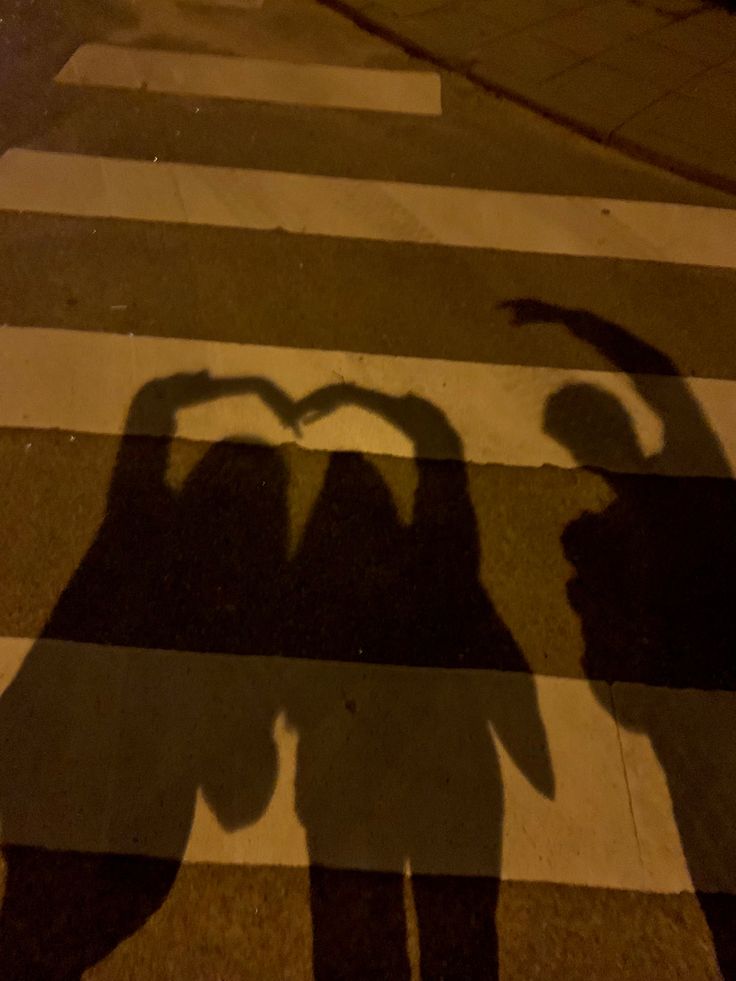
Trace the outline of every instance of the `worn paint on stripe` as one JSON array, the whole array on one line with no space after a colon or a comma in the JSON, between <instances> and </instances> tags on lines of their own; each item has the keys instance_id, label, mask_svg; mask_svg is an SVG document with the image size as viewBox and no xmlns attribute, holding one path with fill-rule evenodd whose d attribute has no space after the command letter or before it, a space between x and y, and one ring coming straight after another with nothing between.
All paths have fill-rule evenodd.
<instances>
[{"instance_id":1,"label":"worn paint on stripe","mask_svg":"<svg viewBox=\"0 0 736 981\"><path fill-rule=\"evenodd\" d=\"M127 410L136 391L149 380L179 372L209 371L215 376L263 375L281 386L294 400L335 382L350 382L393 395L418 394L443 410L463 439L465 458L471 462L524 466L596 464L621 472L649 471L674 475L725 476L736 463L736 402L732 380L645 376L633 376L640 389L623 373L499 365L164 338L152 338L49 329L4 327L0 329L0 426L68 430L115 435L124 431ZM642 466L618 452L611 456L587 439L588 459L579 459L544 431L545 408L551 395L572 384L593 386L615 396L628 414L644 451L654 455L661 449L664 421L671 440L665 453ZM256 434L278 445L296 440L295 434L281 425L254 396L231 396L181 411L178 436L208 441ZM348 406L304 428L300 440L304 448L334 451L352 450L406 457L415 455L409 439L385 421L361 409ZM448 455L441 445L428 444L427 452L440 457ZM150 422L135 431L159 436ZM723 453L713 451L713 434L722 443ZM642 391L658 409L658 416L642 397Z\"/></svg>"},{"instance_id":2,"label":"worn paint on stripe","mask_svg":"<svg viewBox=\"0 0 736 981\"><path fill-rule=\"evenodd\" d=\"M138 161L13 149L0 158L0 209L260 229L278 228L292 233L583 256L599 256L731 268L736 268L736 211L699 206L469 189L170 163Z\"/></svg>"},{"instance_id":3,"label":"worn paint on stripe","mask_svg":"<svg viewBox=\"0 0 736 981\"><path fill-rule=\"evenodd\" d=\"M666 785L646 739L628 739L623 757L606 685L504 672L396 667L173 652L6 638L0 640L3 827L6 842L70 850L138 854L231 864L304 866L310 860L333 867L402 872L407 862L415 872L474 875L662 892L692 889L673 819ZM674 705L674 719L686 698L699 698L703 750L712 736L707 708L721 699L733 718L736 694L671 692L651 687L644 694L655 709ZM724 857L715 886L734 890L733 826L716 845ZM646 814L648 835L637 837L632 815ZM531 724L530 707L537 697L544 735ZM542 759L546 738L554 776L552 789ZM698 805L706 827L712 801L701 795ZM626 767L648 778L627 788Z\"/></svg>"},{"instance_id":4,"label":"worn paint on stripe","mask_svg":"<svg viewBox=\"0 0 736 981\"><path fill-rule=\"evenodd\" d=\"M361 68L316 64L299 64L270 60L188 53L97 44L88 44L80 47L57 75L56 81L74 85L97 86L216 98L249 100L300 105L427 115L441 115L441 84L439 74L431 72Z\"/></svg>"}]
</instances>

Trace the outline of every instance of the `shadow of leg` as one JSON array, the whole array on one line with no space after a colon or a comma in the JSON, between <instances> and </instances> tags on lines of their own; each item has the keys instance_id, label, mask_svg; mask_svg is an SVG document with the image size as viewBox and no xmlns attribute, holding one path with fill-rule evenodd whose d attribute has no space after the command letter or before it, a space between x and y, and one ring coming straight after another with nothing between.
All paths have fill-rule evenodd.
<instances>
[{"instance_id":1,"label":"shadow of leg","mask_svg":"<svg viewBox=\"0 0 736 981\"><path fill-rule=\"evenodd\" d=\"M698 897L702 909L712 935L717 961L725 981L736 981L736 896L700 893Z\"/></svg>"},{"instance_id":2,"label":"shadow of leg","mask_svg":"<svg viewBox=\"0 0 736 981\"><path fill-rule=\"evenodd\" d=\"M140 928L163 903L175 880L179 862L122 856L53 852L35 848L9 847L4 850L7 871L0 924L0 977L5 981L79 981L83 973L113 950L120 942Z\"/></svg>"},{"instance_id":3,"label":"shadow of leg","mask_svg":"<svg viewBox=\"0 0 736 981\"><path fill-rule=\"evenodd\" d=\"M411 880L419 930L421 973L422 981L492 981L498 977L498 958L495 913L498 895L498 881L489 878L414 875Z\"/></svg>"},{"instance_id":4,"label":"shadow of leg","mask_svg":"<svg viewBox=\"0 0 736 981\"><path fill-rule=\"evenodd\" d=\"M410 971L408 958L402 875L398 874L333 870L314 865L310 870L314 981L386 981L409 981Z\"/></svg>"}]
</instances>

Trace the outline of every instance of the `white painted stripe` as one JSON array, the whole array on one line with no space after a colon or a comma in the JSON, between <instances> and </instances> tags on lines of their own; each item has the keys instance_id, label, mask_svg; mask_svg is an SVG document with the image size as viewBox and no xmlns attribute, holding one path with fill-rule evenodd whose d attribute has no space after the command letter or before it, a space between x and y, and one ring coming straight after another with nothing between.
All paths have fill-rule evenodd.
<instances>
[{"instance_id":1,"label":"white painted stripe","mask_svg":"<svg viewBox=\"0 0 736 981\"><path fill-rule=\"evenodd\" d=\"M179 372L209 370L214 377L263 375L282 387L295 400L325 385L345 380L397 396L412 392L441 407L462 438L467 461L523 466L553 465L568 468L577 465L570 452L544 432L544 414L548 396L569 384L592 384L615 395L629 413L645 452L653 453L661 448L662 421L637 393L631 379L621 373L475 363L180 339L139 337L55 329L0 327L0 426L71 430L104 434L121 434L132 397L145 382ZM736 381L643 376L639 381L652 389L662 412L676 421L681 443L651 468L660 473L723 476L718 460L710 455L704 432L682 414L682 393L702 409L706 425L720 438L726 460L736 468ZM229 396L180 412L178 435L207 441L253 433L278 445L296 439L252 396ZM346 407L304 428L301 443L309 449L353 450L406 457L415 455L408 438L385 422L359 408ZM619 456L612 469L628 469ZM158 434L149 422L148 434Z\"/></svg>"},{"instance_id":2,"label":"white painted stripe","mask_svg":"<svg viewBox=\"0 0 736 981\"><path fill-rule=\"evenodd\" d=\"M96 44L88 44L79 48L57 75L56 82L76 85L99 86L226 99L250 100L299 105L426 115L441 115L441 83L438 73L296 63L260 59L187 53Z\"/></svg>"},{"instance_id":3,"label":"white painted stripe","mask_svg":"<svg viewBox=\"0 0 736 981\"><path fill-rule=\"evenodd\" d=\"M34 641L6 637L0 640L0 804L4 841L55 848L168 856L184 852L187 861L304 866L308 861L305 830L297 813L312 827L312 860L336 867L401 871L407 858L416 872L498 875L508 879L663 892L692 890L663 773L647 738L616 730L608 686L584 681L489 671L397 667L125 649L43 640L26 656ZM736 892L734 797L730 768L736 746L736 693L675 691L631 685L616 687L639 706L639 714L672 721L673 740L686 728L687 752L681 753L679 779L703 788L691 805L701 827L720 831L708 849L719 864L712 880L701 877L699 887ZM554 798L540 762L546 740L554 773ZM701 759L709 758L709 784L697 778ZM251 780L251 791L234 782L238 774ZM273 731L278 759L267 749ZM533 725L535 697L542 725ZM196 793L196 806L190 835L189 818Z\"/></svg>"},{"instance_id":4,"label":"white painted stripe","mask_svg":"<svg viewBox=\"0 0 736 981\"><path fill-rule=\"evenodd\" d=\"M159 162L148 162L14 149L0 157L0 209L260 229L281 229L294 233L555 254L609 257L736 268L736 211L688 205L457 188Z\"/></svg>"}]
</instances>

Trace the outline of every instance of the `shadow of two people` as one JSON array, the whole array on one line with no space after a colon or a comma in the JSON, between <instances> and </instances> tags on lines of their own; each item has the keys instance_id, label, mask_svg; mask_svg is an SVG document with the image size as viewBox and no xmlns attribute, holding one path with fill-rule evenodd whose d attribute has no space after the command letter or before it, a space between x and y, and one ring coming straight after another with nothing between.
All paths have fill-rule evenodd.
<instances>
[{"instance_id":1,"label":"shadow of two people","mask_svg":"<svg viewBox=\"0 0 736 981\"><path fill-rule=\"evenodd\" d=\"M0 974L5 978L75 979L146 922L168 896L188 841L198 791L228 830L252 823L267 807L278 773L273 721L282 712L299 734L295 800L309 848L314 977L410 977L404 869L410 867L423 978L489 978L498 973L494 917L498 880L491 876L431 874L444 853L472 868L499 870L504 795L489 723L536 788L550 796L554 783L534 685L519 648L479 581L479 540L460 438L440 410L416 396L395 397L350 385L329 386L295 403L265 378L213 379L201 374L152 381L134 397L112 476L104 522L34 647L0 700L0 774L7 877L0 926ZM404 431L415 447L417 481L411 521L401 521L391 492L373 463L357 453L334 453L296 553L289 556L288 471L281 450L226 441L210 446L176 492L165 479L179 409L235 392L256 394L291 428L349 405L359 406ZM383 675L365 671L355 703L319 681L282 686L278 669L248 673L237 654L386 666ZM433 668L498 668L519 673L512 707L488 697L488 685L454 685L452 672L421 672ZM64 855L64 843L77 837L86 826L102 852L166 855L171 859ZM12 844L32 840L55 847L46 853ZM372 873L341 872L351 860Z\"/></svg>"},{"instance_id":2,"label":"shadow of two people","mask_svg":"<svg viewBox=\"0 0 736 981\"><path fill-rule=\"evenodd\" d=\"M134 399L110 488L107 516L95 541L49 620L44 636L105 644L423 666L525 668L521 654L478 581L478 539L459 438L437 409L413 397L401 399L340 385L309 396L298 408L262 378L221 383L198 376L152 383ZM310 848L315 976L408 976L402 867L429 868L449 829L462 830L480 862L498 863L503 806L498 764L488 733L489 706L454 703L446 683L427 698L418 685L371 689L357 707L352 738L329 748L335 766L325 769L325 720L335 708L310 690L272 692L215 681L204 666L195 684L175 684L174 659L163 671L141 653L126 681L137 709L129 723L133 780L118 782L114 800L132 827L155 827L171 855L182 856L199 787L226 828L254 821L268 803L277 771L272 720L283 709L300 734L296 800ZM568 593L583 626L586 674L612 683L617 722L648 734L667 776L684 852L713 936L724 977L733 976L733 901L717 885L732 876L734 730L731 706L687 695L663 712L627 682L729 691L734 689L733 628L729 600L733 569L734 498L727 460L702 411L669 359L619 326L582 312L519 299L510 304L518 323L558 322L604 353L633 383L664 424L664 450L655 458L644 457L627 413L617 399L593 386L566 386L547 403L545 429L609 484L614 498L604 512L581 515L566 528L562 546L575 571ZM401 427L414 443L419 474L412 522L402 524L386 484L370 461L352 453L334 455L296 556L288 558L287 471L278 450L221 443L208 450L176 494L165 485L166 464L178 407L226 393L223 385L258 392L287 423L356 403ZM2 931L6 977L76 978L157 910L174 880L179 861L155 862L109 857L87 865L74 894L68 867L58 855L34 865L30 851L10 848ZM103 767L92 760L80 781L69 745L102 745L109 718L86 714L79 690L101 693L109 680L98 666L113 656L77 654L76 676L60 653L55 661L39 643L0 702L3 784L5 837L22 839L37 814L68 822L97 809ZM487 977L495 972L494 880L418 875L412 877L423 977ZM518 762L540 790L551 793L552 777L530 680L512 725L493 719ZM369 855L379 841L395 872L365 877L318 864L335 848ZM427 760L444 750L457 777L445 789ZM151 793L163 761L175 776ZM39 920L52 941L38 951ZM163 439L133 438L141 430L169 434ZM414 731L402 724L402 715L423 721ZM676 477L685 463L702 476ZM161 753L165 746L187 746L186 754Z\"/></svg>"}]
</instances>

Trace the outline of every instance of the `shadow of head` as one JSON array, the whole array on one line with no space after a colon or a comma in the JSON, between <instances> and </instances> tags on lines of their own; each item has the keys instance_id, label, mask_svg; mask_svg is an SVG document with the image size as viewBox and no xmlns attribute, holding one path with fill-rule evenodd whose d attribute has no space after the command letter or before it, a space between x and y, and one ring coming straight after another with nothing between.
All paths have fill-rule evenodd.
<instances>
[{"instance_id":1,"label":"shadow of head","mask_svg":"<svg viewBox=\"0 0 736 981\"><path fill-rule=\"evenodd\" d=\"M272 603L258 613L253 601L272 597L283 580L289 538L289 518L287 496L289 476L288 468L281 449L262 443L224 440L208 448L184 479L177 501L178 548L185 562L190 560L192 568L182 570L182 577L196 583L198 593L193 598L200 608L240 622L243 633L260 635L265 629L264 618Z\"/></svg>"},{"instance_id":2,"label":"shadow of head","mask_svg":"<svg viewBox=\"0 0 736 981\"><path fill-rule=\"evenodd\" d=\"M281 450L255 437L250 436L224 439L208 448L183 481L180 494L182 500L201 507L212 497L221 505L229 501L239 509L254 508L273 510L275 515L283 518L288 484L288 470Z\"/></svg>"},{"instance_id":3,"label":"shadow of head","mask_svg":"<svg viewBox=\"0 0 736 981\"><path fill-rule=\"evenodd\" d=\"M614 471L639 471L645 461L631 417L618 398L598 386L587 384L571 384L563 387L548 398L545 408L544 431L571 452L577 466L597 467Z\"/></svg>"}]
</instances>

